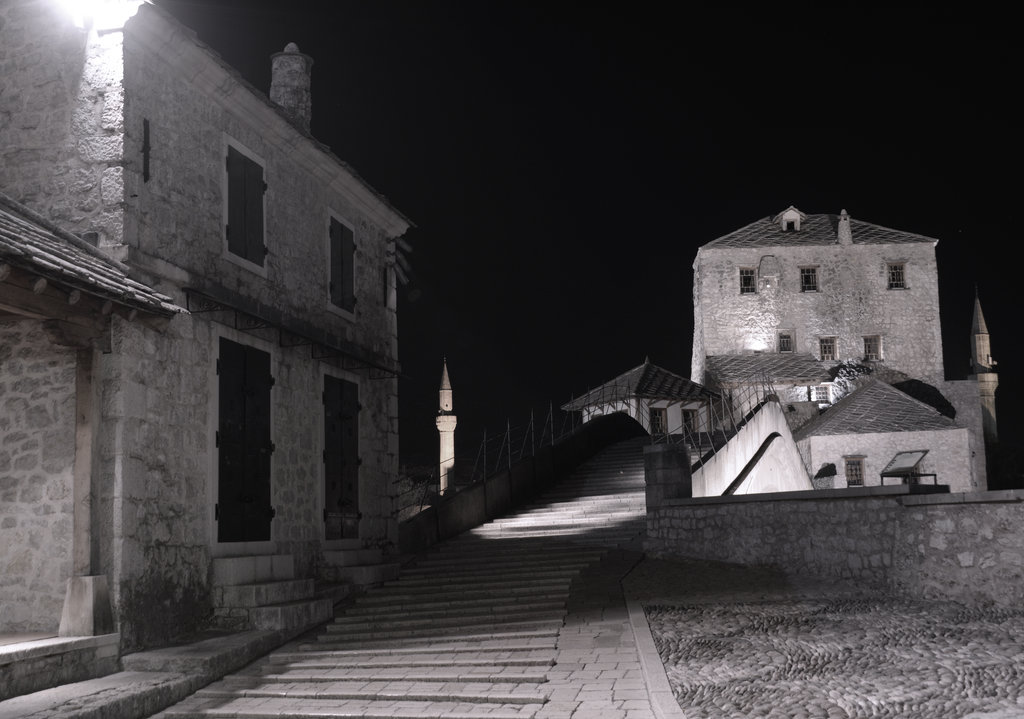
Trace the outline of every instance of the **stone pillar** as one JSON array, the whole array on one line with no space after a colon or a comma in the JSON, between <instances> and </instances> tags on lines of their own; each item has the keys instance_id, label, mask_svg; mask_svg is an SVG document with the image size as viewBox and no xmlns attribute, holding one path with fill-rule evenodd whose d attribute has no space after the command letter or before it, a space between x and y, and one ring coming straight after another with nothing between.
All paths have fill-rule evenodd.
<instances>
[{"instance_id":1,"label":"stone pillar","mask_svg":"<svg viewBox=\"0 0 1024 719\"><path fill-rule=\"evenodd\" d=\"M73 520L72 577L67 580L65 599L58 634L62 636L91 636L113 633L114 625L106 575L93 575L99 564L98 546L93 528L93 448L98 404L94 395L93 370L94 351L91 347L77 350L75 394L76 400L75 458L73 469Z\"/></svg>"},{"instance_id":2,"label":"stone pillar","mask_svg":"<svg viewBox=\"0 0 1024 719\"><path fill-rule=\"evenodd\" d=\"M648 511L659 508L665 499L687 498L692 497L691 463L689 449L685 442L677 445L659 444L645 446L644 451L646 505Z\"/></svg>"}]
</instances>

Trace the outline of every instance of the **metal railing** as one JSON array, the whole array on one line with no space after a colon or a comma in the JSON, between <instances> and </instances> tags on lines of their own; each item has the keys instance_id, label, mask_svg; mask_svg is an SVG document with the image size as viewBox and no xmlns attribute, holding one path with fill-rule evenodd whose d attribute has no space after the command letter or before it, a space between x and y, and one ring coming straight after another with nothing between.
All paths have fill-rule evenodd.
<instances>
[{"instance_id":1,"label":"metal railing","mask_svg":"<svg viewBox=\"0 0 1024 719\"><path fill-rule=\"evenodd\" d=\"M651 433L652 443L685 444L690 448L692 464L694 470L704 465L725 446L767 401L778 401L778 397L770 378L765 374L758 374L739 382L731 383L730 387L718 389L697 412L696 420L693 424L683 423L662 433Z\"/></svg>"}]
</instances>

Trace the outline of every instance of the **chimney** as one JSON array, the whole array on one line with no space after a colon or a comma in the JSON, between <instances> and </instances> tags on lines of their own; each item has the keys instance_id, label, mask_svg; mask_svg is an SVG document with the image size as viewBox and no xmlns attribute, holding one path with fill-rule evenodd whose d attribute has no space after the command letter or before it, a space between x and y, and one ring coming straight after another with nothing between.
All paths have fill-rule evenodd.
<instances>
[{"instance_id":1,"label":"chimney","mask_svg":"<svg viewBox=\"0 0 1024 719\"><path fill-rule=\"evenodd\" d=\"M288 43L283 52L272 54L272 76L269 96L272 101L281 107L295 124L308 133L310 128L311 106L310 77L313 61L311 57L300 52L296 43Z\"/></svg>"},{"instance_id":2,"label":"chimney","mask_svg":"<svg viewBox=\"0 0 1024 719\"><path fill-rule=\"evenodd\" d=\"M853 243L849 216L844 208L839 217L837 232L837 240L839 244L849 245Z\"/></svg>"}]
</instances>

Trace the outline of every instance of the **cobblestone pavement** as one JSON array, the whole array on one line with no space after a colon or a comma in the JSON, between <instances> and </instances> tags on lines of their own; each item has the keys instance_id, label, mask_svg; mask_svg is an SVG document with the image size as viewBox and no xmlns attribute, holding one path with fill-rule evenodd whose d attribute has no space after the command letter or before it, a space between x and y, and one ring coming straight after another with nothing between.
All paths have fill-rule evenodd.
<instances>
[{"instance_id":1,"label":"cobblestone pavement","mask_svg":"<svg viewBox=\"0 0 1024 719\"><path fill-rule=\"evenodd\" d=\"M809 582L795 583L769 571L681 561L646 559L625 579L627 594L641 600L672 691L687 719L751 717L846 719L872 718L927 719L1006 719L1024 717L1024 608L968 608L952 602L911 601L847 585Z\"/></svg>"}]
</instances>

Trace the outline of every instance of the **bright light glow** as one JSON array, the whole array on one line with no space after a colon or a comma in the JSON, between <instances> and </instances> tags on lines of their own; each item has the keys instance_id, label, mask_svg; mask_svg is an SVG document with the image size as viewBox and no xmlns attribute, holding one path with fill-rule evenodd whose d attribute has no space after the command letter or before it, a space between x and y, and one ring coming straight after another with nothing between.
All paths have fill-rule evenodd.
<instances>
[{"instance_id":1,"label":"bright light glow","mask_svg":"<svg viewBox=\"0 0 1024 719\"><path fill-rule=\"evenodd\" d=\"M122 28L127 20L134 15L144 0L56 0L76 26L83 29L94 28L98 31L104 31Z\"/></svg>"}]
</instances>

